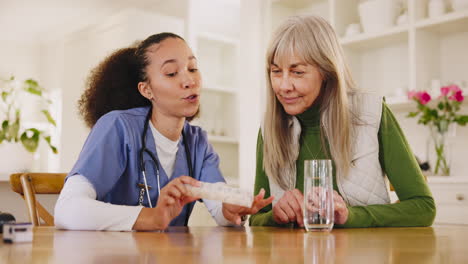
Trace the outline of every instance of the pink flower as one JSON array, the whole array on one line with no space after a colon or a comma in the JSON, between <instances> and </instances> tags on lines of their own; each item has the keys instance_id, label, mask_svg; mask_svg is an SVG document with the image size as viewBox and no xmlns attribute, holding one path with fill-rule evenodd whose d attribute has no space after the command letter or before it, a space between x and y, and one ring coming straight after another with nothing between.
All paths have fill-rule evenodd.
<instances>
[{"instance_id":1,"label":"pink flower","mask_svg":"<svg viewBox=\"0 0 468 264\"><path fill-rule=\"evenodd\" d=\"M454 101L461 102L464 100L464 97L461 90L459 90L454 93L454 94L449 97L449 99Z\"/></svg>"},{"instance_id":2,"label":"pink flower","mask_svg":"<svg viewBox=\"0 0 468 264\"><path fill-rule=\"evenodd\" d=\"M441 87L441 90L440 88L442 96L447 96L450 91L451 91L451 87L449 86L443 86L445 87Z\"/></svg>"},{"instance_id":3,"label":"pink flower","mask_svg":"<svg viewBox=\"0 0 468 264\"><path fill-rule=\"evenodd\" d=\"M407 95L409 100L415 99L419 99L419 97L417 97L418 92L414 91L409 91Z\"/></svg>"},{"instance_id":4,"label":"pink flower","mask_svg":"<svg viewBox=\"0 0 468 264\"><path fill-rule=\"evenodd\" d=\"M427 92L423 91L409 91L408 94L408 99L413 100L415 100L419 102L424 105L428 103L431 99L431 97Z\"/></svg>"},{"instance_id":5,"label":"pink flower","mask_svg":"<svg viewBox=\"0 0 468 264\"><path fill-rule=\"evenodd\" d=\"M431 96L426 92L418 92L419 98L419 102L424 105L428 103L431 99Z\"/></svg>"},{"instance_id":6,"label":"pink flower","mask_svg":"<svg viewBox=\"0 0 468 264\"><path fill-rule=\"evenodd\" d=\"M461 89L459 86L455 85L450 85L449 87L452 92L456 93L462 90Z\"/></svg>"}]
</instances>

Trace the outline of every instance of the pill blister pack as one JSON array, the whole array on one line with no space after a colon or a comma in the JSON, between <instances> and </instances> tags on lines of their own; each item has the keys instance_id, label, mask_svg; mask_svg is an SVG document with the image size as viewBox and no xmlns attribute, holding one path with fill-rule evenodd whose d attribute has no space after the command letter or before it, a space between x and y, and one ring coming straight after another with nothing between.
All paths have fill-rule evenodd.
<instances>
[{"instance_id":1,"label":"pill blister pack","mask_svg":"<svg viewBox=\"0 0 468 264\"><path fill-rule=\"evenodd\" d=\"M249 207L252 205L253 200L253 196L251 192L238 188L232 187L223 182L213 183L202 182L200 187L196 187L191 185L186 184L187 189L191 192L191 196L203 198L204 199L221 201L225 203Z\"/></svg>"}]
</instances>

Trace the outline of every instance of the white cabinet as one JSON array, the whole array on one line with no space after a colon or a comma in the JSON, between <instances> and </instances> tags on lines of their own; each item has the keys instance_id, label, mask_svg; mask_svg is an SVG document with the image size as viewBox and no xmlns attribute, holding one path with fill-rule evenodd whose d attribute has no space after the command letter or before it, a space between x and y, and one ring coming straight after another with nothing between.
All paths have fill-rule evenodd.
<instances>
[{"instance_id":1,"label":"white cabinet","mask_svg":"<svg viewBox=\"0 0 468 264\"><path fill-rule=\"evenodd\" d=\"M468 177L429 177L428 179L430 188L432 192L437 208L437 213L435 221L436 224L468 224Z\"/></svg>"},{"instance_id":2,"label":"white cabinet","mask_svg":"<svg viewBox=\"0 0 468 264\"><path fill-rule=\"evenodd\" d=\"M203 83L201 101L201 112L199 120L200 124L208 133L212 142L233 144L237 142L237 124L236 120L237 116L237 67L238 41L226 38L222 36L211 34L204 33L196 35L195 53L198 58L199 68L202 75Z\"/></svg>"},{"instance_id":3,"label":"white cabinet","mask_svg":"<svg viewBox=\"0 0 468 264\"><path fill-rule=\"evenodd\" d=\"M416 72L415 85L415 89L429 89L431 85L431 80L440 80L443 82L454 81L466 86L468 79L468 8L467 10L448 13L435 19L421 18L416 17L415 26L415 39L414 43Z\"/></svg>"},{"instance_id":4,"label":"white cabinet","mask_svg":"<svg viewBox=\"0 0 468 264\"><path fill-rule=\"evenodd\" d=\"M235 185L239 185L238 158L238 124L237 73L238 41L218 35L202 33L197 35L196 40L196 55L199 61L199 68L202 72L203 84L201 95L201 110L199 120L195 121L208 133L208 139L213 146L220 157L220 167L223 174L229 184Z\"/></svg>"},{"instance_id":5,"label":"white cabinet","mask_svg":"<svg viewBox=\"0 0 468 264\"><path fill-rule=\"evenodd\" d=\"M238 96L239 90L239 27L240 19L239 15L240 1L191 0L189 6L187 20L188 35L187 39L196 56L203 81L201 93L201 104L199 117L192 122L202 127L208 134L208 139L220 157L220 168L228 183L237 186L239 182L239 104Z\"/></svg>"}]
</instances>

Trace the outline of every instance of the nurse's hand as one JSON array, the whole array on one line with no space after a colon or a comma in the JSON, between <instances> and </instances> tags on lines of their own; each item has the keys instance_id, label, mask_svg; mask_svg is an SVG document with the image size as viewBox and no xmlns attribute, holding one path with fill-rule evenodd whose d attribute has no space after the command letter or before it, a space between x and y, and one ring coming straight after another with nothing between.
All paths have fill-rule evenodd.
<instances>
[{"instance_id":1,"label":"nurse's hand","mask_svg":"<svg viewBox=\"0 0 468 264\"><path fill-rule=\"evenodd\" d=\"M266 191L262 188L259 193L259 194L254 197L254 200L250 208L242 206L235 205L223 203L222 211L225 218L229 221L237 225L241 225L241 217L247 215L255 214L261 209L269 204L273 201L274 197L272 196L266 199L263 199Z\"/></svg>"},{"instance_id":2,"label":"nurse's hand","mask_svg":"<svg viewBox=\"0 0 468 264\"><path fill-rule=\"evenodd\" d=\"M280 224L284 224L292 222L297 222L299 226L303 227L303 215L302 211L303 205L303 199L304 201L303 194L297 189L293 189L295 190L286 191L280 199L273 207L273 218L276 223Z\"/></svg>"},{"instance_id":3,"label":"nurse's hand","mask_svg":"<svg viewBox=\"0 0 468 264\"><path fill-rule=\"evenodd\" d=\"M134 230L163 230L167 228L172 220L179 215L186 204L196 201L200 197L193 197L189 195L190 193L187 189L184 184L189 184L198 187L202 186L200 182L188 176L181 176L171 181L162 189L155 208L143 208L133 227Z\"/></svg>"},{"instance_id":4,"label":"nurse's hand","mask_svg":"<svg viewBox=\"0 0 468 264\"><path fill-rule=\"evenodd\" d=\"M163 222L167 227L172 220L180 214L184 206L187 204L197 200L200 197L194 197L190 196L190 193L184 184L189 184L198 187L202 186L200 182L188 176L181 176L169 182L161 191L156 208L159 209L159 216Z\"/></svg>"}]
</instances>

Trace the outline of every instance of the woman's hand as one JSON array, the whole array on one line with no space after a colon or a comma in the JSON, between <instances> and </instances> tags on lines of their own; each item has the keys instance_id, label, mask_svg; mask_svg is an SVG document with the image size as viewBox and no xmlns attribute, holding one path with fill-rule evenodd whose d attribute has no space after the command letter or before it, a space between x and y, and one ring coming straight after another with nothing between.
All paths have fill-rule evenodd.
<instances>
[{"instance_id":1,"label":"woman's hand","mask_svg":"<svg viewBox=\"0 0 468 264\"><path fill-rule=\"evenodd\" d=\"M186 204L196 201L200 197L192 197L184 184L189 184L197 187L202 186L200 182L188 176L181 176L171 181L161 190L156 207L154 208L143 208L133 227L134 230L161 230L166 229L172 220L179 215Z\"/></svg>"},{"instance_id":2,"label":"woman's hand","mask_svg":"<svg viewBox=\"0 0 468 264\"><path fill-rule=\"evenodd\" d=\"M189 184L197 187L201 187L201 183L193 178L188 176L181 176L169 182L161 191L156 207L159 211L159 216L166 227L169 225L170 221L179 215L186 204L196 201L200 197L193 197L189 195L192 194L188 191L184 184Z\"/></svg>"},{"instance_id":3,"label":"woman's hand","mask_svg":"<svg viewBox=\"0 0 468 264\"><path fill-rule=\"evenodd\" d=\"M293 189L295 190L286 191L279 201L273 206L273 218L276 223L280 224L284 224L292 222L297 222L299 226L303 227L303 200L304 202L303 194L297 189Z\"/></svg>"},{"instance_id":4,"label":"woman's hand","mask_svg":"<svg viewBox=\"0 0 468 264\"><path fill-rule=\"evenodd\" d=\"M346 204L343 199L336 190L335 192L334 190L334 196L333 194L334 200L334 222L337 224L345 224L348 218L349 212L349 211Z\"/></svg>"},{"instance_id":5,"label":"woman's hand","mask_svg":"<svg viewBox=\"0 0 468 264\"><path fill-rule=\"evenodd\" d=\"M261 209L269 204L273 201L274 197L272 196L266 199L263 199L266 191L262 188L259 193L259 194L254 197L254 200L250 208L242 206L235 205L223 203L222 211L225 218L229 221L237 225L241 225L241 216L250 215L257 213Z\"/></svg>"}]
</instances>

